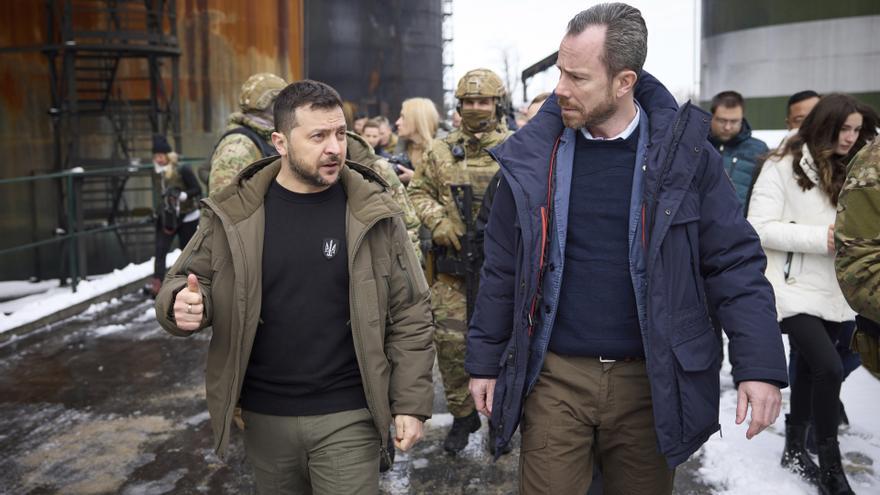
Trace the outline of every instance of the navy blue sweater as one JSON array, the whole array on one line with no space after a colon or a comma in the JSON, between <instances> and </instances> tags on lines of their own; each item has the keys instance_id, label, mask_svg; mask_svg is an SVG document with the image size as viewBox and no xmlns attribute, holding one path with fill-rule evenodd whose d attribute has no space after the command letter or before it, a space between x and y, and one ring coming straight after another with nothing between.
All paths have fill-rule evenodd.
<instances>
[{"instance_id":1,"label":"navy blue sweater","mask_svg":"<svg viewBox=\"0 0 880 495\"><path fill-rule=\"evenodd\" d=\"M559 306L549 345L550 350L558 354L612 358L640 357L644 355L634 290L629 268L628 227L633 170L635 165L639 133L637 128L628 138L609 141L588 140L578 131L573 171L564 267Z\"/></svg>"}]
</instances>

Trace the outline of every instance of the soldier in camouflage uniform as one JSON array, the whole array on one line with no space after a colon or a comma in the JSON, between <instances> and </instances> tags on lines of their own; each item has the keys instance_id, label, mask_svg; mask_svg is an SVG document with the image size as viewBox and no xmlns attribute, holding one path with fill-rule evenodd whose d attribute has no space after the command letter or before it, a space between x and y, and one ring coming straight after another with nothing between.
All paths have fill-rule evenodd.
<instances>
[{"instance_id":1,"label":"soldier in camouflage uniform","mask_svg":"<svg viewBox=\"0 0 880 495\"><path fill-rule=\"evenodd\" d=\"M501 79L489 69L476 69L469 72L459 81L455 95L459 102L457 110L462 116L462 126L443 138L436 139L426 152L424 165L414 177L409 187L410 198L423 225L430 230L434 246L445 247L447 256L456 256L461 247L460 238L464 233L464 226L451 195L450 184L471 184L474 192L473 215L475 219L483 194L499 167L486 151L501 143L512 134L504 123L501 103L505 93ZM435 341L439 366L443 380L448 408L455 419L443 447L450 452L458 452L466 446L469 434L479 429L481 424L468 389L469 377L464 369L465 345L467 328L465 282L463 278L440 272L432 287L432 307L436 324Z\"/></svg>"},{"instance_id":2,"label":"soldier in camouflage uniform","mask_svg":"<svg viewBox=\"0 0 880 495\"><path fill-rule=\"evenodd\" d=\"M368 167L376 172L388 184L390 194L404 212L403 218L417 257L421 262L422 258L418 233L421 224L405 188L387 160L375 154L372 148L362 136L350 131L347 134L347 149L348 159Z\"/></svg>"},{"instance_id":3,"label":"soldier in camouflage uniform","mask_svg":"<svg viewBox=\"0 0 880 495\"><path fill-rule=\"evenodd\" d=\"M225 136L218 143L211 157L208 185L210 195L228 185L237 174L248 165L266 156L265 150L271 149L271 135L274 130L273 104L278 94L287 84L282 78L270 73L260 73L250 76L242 86L239 101L240 111L234 113L229 117ZM263 147L243 133L228 134L231 130L245 128L264 140L267 146Z\"/></svg>"},{"instance_id":4,"label":"soldier in camouflage uniform","mask_svg":"<svg viewBox=\"0 0 880 495\"><path fill-rule=\"evenodd\" d=\"M876 138L872 143L866 146L854 157L838 201L838 211L835 224L835 238L837 251L835 261L838 280L843 293L848 302L860 316L857 320L859 328L853 340L853 348L860 353L863 365L880 380L880 347L877 342L880 335L880 249L880 138Z\"/></svg>"}]
</instances>

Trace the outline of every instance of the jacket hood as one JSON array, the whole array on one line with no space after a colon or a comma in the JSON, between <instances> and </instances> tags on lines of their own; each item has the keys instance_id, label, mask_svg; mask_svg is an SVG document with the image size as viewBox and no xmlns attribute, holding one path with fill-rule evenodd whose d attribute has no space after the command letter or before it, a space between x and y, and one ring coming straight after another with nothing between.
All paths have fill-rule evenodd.
<instances>
[{"instance_id":1,"label":"jacket hood","mask_svg":"<svg viewBox=\"0 0 880 495\"><path fill-rule=\"evenodd\" d=\"M226 214L234 224L247 218L263 205L265 196L271 184L279 173L281 166L281 159L276 156L256 161L240 173L233 185L223 189L206 200L206 204ZM345 189L349 210L356 219L367 225L377 217L403 214L401 209L386 191L389 185L376 173L367 167L347 159L340 171L339 179Z\"/></svg>"},{"instance_id":2,"label":"jacket hood","mask_svg":"<svg viewBox=\"0 0 880 495\"><path fill-rule=\"evenodd\" d=\"M726 142L721 142L720 140L710 133L708 134L710 143L717 148L722 145L729 146L735 146L751 138L752 134L752 129L746 118L743 118L740 132L730 140Z\"/></svg>"}]
</instances>

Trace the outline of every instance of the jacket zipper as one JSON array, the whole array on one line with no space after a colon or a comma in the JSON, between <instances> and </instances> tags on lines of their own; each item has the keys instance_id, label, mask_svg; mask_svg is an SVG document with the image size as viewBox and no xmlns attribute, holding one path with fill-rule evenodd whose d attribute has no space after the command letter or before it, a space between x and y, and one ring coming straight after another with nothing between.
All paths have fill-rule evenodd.
<instances>
[{"instance_id":1,"label":"jacket zipper","mask_svg":"<svg viewBox=\"0 0 880 495\"><path fill-rule=\"evenodd\" d=\"M188 254L181 268L183 273L187 273L191 260L196 252L200 249L204 241L205 235L201 234L197 240L197 244L193 246L193 248Z\"/></svg>"},{"instance_id":2,"label":"jacket zipper","mask_svg":"<svg viewBox=\"0 0 880 495\"><path fill-rule=\"evenodd\" d=\"M238 345L236 349L235 360L232 379L229 387L227 391L227 399L224 411L223 429L222 429L217 443L221 446L225 439L227 427L229 426L229 419L230 407L232 400L233 391L235 387L238 376L238 371L240 367L242 342L244 334L243 328L239 333ZM238 245L240 252L244 254L244 248L241 237L231 224L228 232L234 233L235 239ZM205 205L217 214L225 230L227 222L221 212L211 207L210 200L205 200ZM243 259L243 270L244 268L243 278L247 280L247 266ZM227 232L227 240L229 240L229 235ZM244 305L246 308L246 300Z\"/></svg>"},{"instance_id":3,"label":"jacket zipper","mask_svg":"<svg viewBox=\"0 0 880 495\"><path fill-rule=\"evenodd\" d=\"M679 126L687 108L686 106L679 113L673 126L673 140L665 160L654 191L652 192L651 205L650 231L652 235L655 224L657 205L659 201L658 196L663 180L671 167L672 161L681 138L681 134L679 130Z\"/></svg>"},{"instance_id":4,"label":"jacket zipper","mask_svg":"<svg viewBox=\"0 0 880 495\"><path fill-rule=\"evenodd\" d=\"M388 215L375 218L364 228L362 232L356 240L352 253L353 255L349 261L349 274L353 268L354 256L358 251L362 242L366 235L378 222L389 218L393 218L394 215ZM368 407L371 412L377 411L373 399L372 386L370 376L364 373L364 364L359 360L358 362L362 380L365 388ZM358 346L361 355L366 360L366 351L364 347L363 341L359 326L355 323L357 319L351 317L351 324L353 335L353 339ZM357 291L350 289L353 309L358 308L357 295ZM388 437L384 433L380 432L381 443L387 447L386 443ZM358 331L358 339L354 338L354 331Z\"/></svg>"},{"instance_id":5,"label":"jacket zipper","mask_svg":"<svg viewBox=\"0 0 880 495\"><path fill-rule=\"evenodd\" d=\"M408 300L412 302L415 298L415 289L413 285L412 279L406 266L402 258L402 254L398 252L397 259L399 264L401 268L405 273L405 277L407 281L408 295Z\"/></svg>"}]
</instances>

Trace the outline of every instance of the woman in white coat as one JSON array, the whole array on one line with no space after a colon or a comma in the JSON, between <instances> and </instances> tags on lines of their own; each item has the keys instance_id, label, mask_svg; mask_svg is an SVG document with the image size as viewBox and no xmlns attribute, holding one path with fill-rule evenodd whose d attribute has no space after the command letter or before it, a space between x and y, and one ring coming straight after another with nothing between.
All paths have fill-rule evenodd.
<instances>
[{"instance_id":1,"label":"woman in white coat","mask_svg":"<svg viewBox=\"0 0 880 495\"><path fill-rule=\"evenodd\" d=\"M839 419L839 394L843 373L841 361L835 347L843 323L854 319L855 314L843 298L834 270L834 225L837 201L846 173L846 165L855 153L876 134L877 116L873 110L847 95L830 93L822 99L805 119L798 132L769 157L755 183L751 198L748 218L759 235L768 259L766 275L774 288L780 325L799 355L792 386L790 414L786 416L786 443L781 463L819 486L822 494L853 494L842 469L837 434ZM804 448L806 425L813 416L821 464L817 467Z\"/></svg>"}]
</instances>

